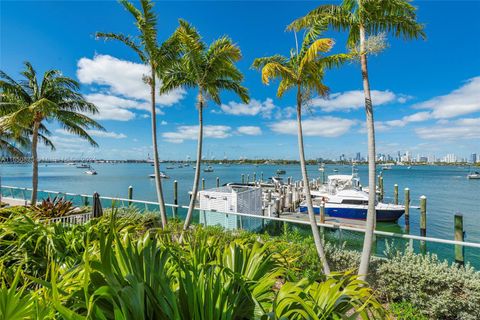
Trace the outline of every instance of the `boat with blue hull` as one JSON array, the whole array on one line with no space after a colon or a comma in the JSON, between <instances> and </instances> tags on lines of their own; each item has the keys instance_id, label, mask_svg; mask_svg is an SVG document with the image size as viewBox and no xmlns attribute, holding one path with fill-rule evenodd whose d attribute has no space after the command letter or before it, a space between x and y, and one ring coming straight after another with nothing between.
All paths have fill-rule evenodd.
<instances>
[{"instance_id":1,"label":"boat with blue hull","mask_svg":"<svg viewBox=\"0 0 480 320\"><path fill-rule=\"evenodd\" d=\"M325 208L325 215L338 218L361 220L366 220L368 209L368 193L358 188L359 183L355 176L340 175L328 176L328 183L324 188L317 191L311 191L314 213L320 214L320 207L323 201ZM396 221L405 213L405 206L378 202L377 200L376 205L376 211L377 221L388 222ZM300 204L299 209L300 212L307 212L307 207L305 201Z\"/></svg>"}]
</instances>

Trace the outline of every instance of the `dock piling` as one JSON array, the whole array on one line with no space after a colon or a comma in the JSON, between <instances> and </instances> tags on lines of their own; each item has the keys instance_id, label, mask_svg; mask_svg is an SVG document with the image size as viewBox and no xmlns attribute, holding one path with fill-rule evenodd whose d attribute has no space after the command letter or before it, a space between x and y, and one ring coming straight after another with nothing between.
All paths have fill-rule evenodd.
<instances>
[{"instance_id":1,"label":"dock piling","mask_svg":"<svg viewBox=\"0 0 480 320\"><path fill-rule=\"evenodd\" d=\"M320 204L320 223L325 223L325 202L323 199Z\"/></svg>"},{"instance_id":2,"label":"dock piling","mask_svg":"<svg viewBox=\"0 0 480 320\"><path fill-rule=\"evenodd\" d=\"M131 200L133 199L133 186L129 186L128 189L128 199ZM130 200L128 203L129 207L132 203Z\"/></svg>"},{"instance_id":3,"label":"dock piling","mask_svg":"<svg viewBox=\"0 0 480 320\"><path fill-rule=\"evenodd\" d=\"M173 217L175 218L178 214L178 206L177 208L178 202L178 184L177 180L174 180L173 185L173 201L175 206L173 212Z\"/></svg>"},{"instance_id":4,"label":"dock piling","mask_svg":"<svg viewBox=\"0 0 480 320\"><path fill-rule=\"evenodd\" d=\"M245 178L244 174L241 174L241 183L244 184L245 183L244 178Z\"/></svg>"},{"instance_id":5,"label":"dock piling","mask_svg":"<svg viewBox=\"0 0 480 320\"><path fill-rule=\"evenodd\" d=\"M398 184L394 184L394 204L397 205L398 205Z\"/></svg>"},{"instance_id":6,"label":"dock piling","mask_svg":"<svg viewBox=\"0 0 480 320\"><path fill-rule=\"evenodd\" d=\"M219 188L220 186L220 181L219 177L216 177L216 187Z\"/></svg>"},{"instance_id":7,"label":"dock piling","mask_svg":"<svg viewBox=\"0 0 480 320\"><path fill-rule=\"evenodd\" d=\"M263 177L263 172L261 172L260 182L263 182L264 176Z\"/></svg>"},{"instance_id":8,"label":"dock piling","mask_svg":"<svg viewBox=\"0 0 480 320\"><path fill-rule=\"evenodd\" d=\"M463 242L464 240L464 236L465 234L463 228L463 216L461 213L457 212L454 217L454 240ZM464 246L460 245L455 245L455 250L454 248L455 256L455 262L460 265L463 266L465 261L464 260Z\"/></svg>"},{"instance_id":9,"label":"dock piling","mask_svg":"<svg viewBox=\"0 0 480 320\"><path fill-rule=\"evenodd\" d=\"M426 237L426 229L427 209L427 200L426 196L422 195L420 198L420 236ZM423 254L427 253L426 252L426 242L421 240L420 245L420 249Z\"/></svg>"},{"instance_id":10,"label":"dock piling","mask_svg":"<svg viewBox=\"0 0 480 320\"><path fill-rule=\"evenodd\" d=\"M205 190L205 178L202 178L202 190Z\"/></svg>"},{"instance_id":11,"label":"dock piling","mask_svg":"<svg viewBox=\"0 0 480 320\"><path fill-rule=\"evenodd\" d=\"M256 182L256 172L254 172L253 175L253 181Z\"/></svg>"},{"instance_id":12,"label":"dock piling","mask_svg":"<svg viewBox=\"0 0 480 320\"><path fill-rule=\"evenodd\" d=\"M409 208L410 202L410 192L409 188L405 188L404 191L404 197L405 215L405 229L408 234L410 230L409 217L409 212L410 206Z\"/></svg>"},{"instance_id":13,"label":"dock piling","mask_svg":"<svg viewBox=\"0 0 480 320\"><path fill-rule=\"evenodd\" d=\"M378 179L380 192L379 197L379 201L383 201L384 197L384 190L383 177L381 174Z\"/></svg>"}]
</instances>

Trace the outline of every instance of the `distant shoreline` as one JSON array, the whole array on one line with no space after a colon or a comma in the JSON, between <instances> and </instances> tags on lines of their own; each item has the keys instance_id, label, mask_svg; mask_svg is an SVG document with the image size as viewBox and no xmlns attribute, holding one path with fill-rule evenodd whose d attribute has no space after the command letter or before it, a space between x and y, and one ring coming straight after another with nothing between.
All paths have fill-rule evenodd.
<instances>
[{"instance_id":1,"label":"distant shoreline","mask_svg":"<svg viewBox=\"0 0 480 320\"><path fill-rule=\"evenodd\" d=\"M299 164L299 160L271 159L254 159L232 160L227 160L202 160L202 163L209 164L240 164L263 165L286 165ZM128 163L154 163L150 160L129 159L125 160L115 159L96 159L98 160L88 159L67 160L59 159L40 159L38 163L51 164L66 164L95 163L100 164L105 163L109 164ZM426 162L403 162L400 164L390 161L383 161L381 162L377 162L377 165L413 166L423 166L427 165L442 166L469 166L480 167L480 161L474 164L466 162L445 163L441 162L430 163ZM365 161L357 162L327 160L325 159L321 161L311 159L306 161L308 165L318 165L321 163L328 165L365 165L369 164ZM31 159L27 158L15 159L0 159L0 163L5 164L23 164L30 163ZM187 163L192 164L196 163L194 161L176 160L162 160L161 163L185 164Z\"/></svg>"}]
</instances>

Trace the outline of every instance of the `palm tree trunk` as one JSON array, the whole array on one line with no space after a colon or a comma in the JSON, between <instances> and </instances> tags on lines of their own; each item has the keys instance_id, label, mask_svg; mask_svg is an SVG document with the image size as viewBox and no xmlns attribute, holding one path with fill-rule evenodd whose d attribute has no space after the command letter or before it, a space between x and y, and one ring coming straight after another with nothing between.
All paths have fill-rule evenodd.
<instances>
[{"instance_id":1,"label":"palm tree trunk","mask_svg":"<svg viewBox=\"0 0 480 320\"><path fill-rule=\"evenodd\" d=\"M361 279L365 280L368 270L376 221L376 212L375 208L376 196L376 185L375 142L375 137L374 124L373 109L370 90L370 86L368 77L367 58L365 50L365 28L360 24L360 58L364 92L365 98L366 123L368 139L368 147L369 193L368 208L364 241L362 254L358 273Z\"/></svg>"},{"instance_id":2,"label":"palm tree trunk","mask_svg":"<svg viewBox=\"0 0 480 320\"><path fill-rule=\"evenodd\" d=\"M38 159L37 152L38 138L38 134L40 123L37 116L34 122L32 137L31 151L32 157L33 174L32 175L32 189L31 202L30 200L31 205L36 205L37 200L38 184Z\"/></svg>"},{"instance_id":3,"label":"palm tree trunk","mask_svg":"<svg viewBox=\"0 0 480 320\"><path fill-rule=\"evenodd\" d=\"M189 228L193 214L198 188L201 166L202 151L203 135L203 97L201 91L198 96L198 110L199 124L197 146L197 153L195 173L194 180L191 197L187 214L184 225L183 230L187 230Z\"/></svg>"},{"instance_id":4,"label":"palm tree trunk","mask_svg":"<svg viewBox=\"0 0 480 320\"><path fill-rule=\"evenodd\" d=\"M300 163L304 187L304 191L306 198L308 214L310 222L315 245L319 258L323 266L323 270L326 275L330 274L330 270L328 262L326 258L323 246L315 216L310 191L309 181L307 172L306 167L304 151L303 138L302 126L301 117L301 98L300 87L297 93L297 117L298 139L299 154L300 158Z\"/></svg>"},{"instance_id":5,"label":"palm tree trunk","mask_svg":"<svg viewBox=\"0 0 480 320\"><path fill-rule=\"evenodd\" d=\"M162 224L162 228L165 229L167 225L167 219L164 200L161 180L160 173L160 166L159 161L157 140L156 117L155 89L155 76L154 67L152 64L151 69L151 84L150 82L151 90L151 116L152 136L154 168L155 180L157 196Z\"/></svg>"}]
</instances>

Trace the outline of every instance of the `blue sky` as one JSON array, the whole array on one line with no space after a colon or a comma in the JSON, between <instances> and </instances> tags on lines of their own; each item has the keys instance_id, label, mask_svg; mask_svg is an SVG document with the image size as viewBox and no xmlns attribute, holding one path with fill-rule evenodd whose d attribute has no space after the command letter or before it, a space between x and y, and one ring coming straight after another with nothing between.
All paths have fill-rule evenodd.
<instances>
[{"instance_id":1,"label":"blue sky","mask_svg":"<svg viewBox=\"0 0 480 320\"><path fill-rule=\"evenodd\" d=\"M52 154L42 149L42 155L51 157L146 158L151 145L148 91L140 81L145 69L133 53L118 43L95 40L94 35L96 31L119 32L136 35L132 19L116 1L5 1L0 1L0 69L17 79L24 61L30 61L39 72L54 68L80 81L84 95L101 109L99 119L109 133L92 132L101 146L94 149L50 124L58 151ZM418 11L418 20L426 25L427 40L407 41L388 38L388 49L377 56L370 57L369 67L377 127L377 151L394 154L398 151L440 156L452 152L464 157L473 152L480 153L480 44L479 1L415 1ZM162 41L177 28L179 18L186 19L197 27L207 43L227 33L242 49L243 59L237 64L245 76L244 84L249 90L253 102L244 106L234 95L222 94L222 107L210 102L205 112L206 135L204 151L208 157L297 158L297 139L293 113L294 97L291 93L280 99L276 98L276 82L266 87L261 82L259 72L249 68L254 58L278 53L286 55L295 44L293 34L284 31L287 24L319 5L319 1L297 2L218 1L200 2L156 2L155 9L159 17L159 37ZM306 153L308 158L324 157L337 158L342 153L352 157L357 151L366 154L366 134L363 129L362 86L359 65L352 63L327 73L325 83L332 91L328 100L314 98L305 114ZM160 155L165 159L182 159L195 154L197 113L194 107L195 91L179 90L158 98ZM333 52L345 52L345 34L328 32L324 37L333 37L336 42Z\"/></svg>"}]
</instances>

